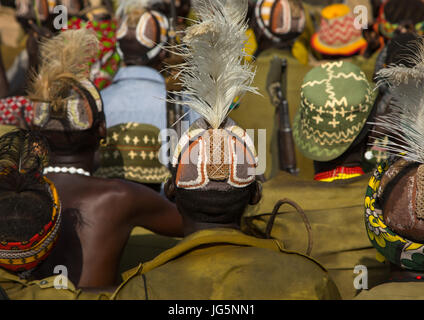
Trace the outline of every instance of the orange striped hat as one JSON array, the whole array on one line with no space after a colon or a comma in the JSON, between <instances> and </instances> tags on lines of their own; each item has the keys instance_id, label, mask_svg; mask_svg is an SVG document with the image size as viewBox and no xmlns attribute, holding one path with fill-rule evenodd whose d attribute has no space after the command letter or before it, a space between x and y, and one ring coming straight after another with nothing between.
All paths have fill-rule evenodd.
<instances>
[{"instance_id":1,"label":"orange striped hat","mask_svg":"<svg viewBox=\"0 0 424 320\"><path fill-rule=\"evenodd\" d=\"M367 44L366 40L362 36L362 29L356 29L354 23L355 17L348 6L343 4L336 4L325 7L321 12L321 23L319 31L314 34L311 40L311 46L317 51L323 54L330 55L335 55L350 56L366 48Z\"/></svg>"}]
</instances>

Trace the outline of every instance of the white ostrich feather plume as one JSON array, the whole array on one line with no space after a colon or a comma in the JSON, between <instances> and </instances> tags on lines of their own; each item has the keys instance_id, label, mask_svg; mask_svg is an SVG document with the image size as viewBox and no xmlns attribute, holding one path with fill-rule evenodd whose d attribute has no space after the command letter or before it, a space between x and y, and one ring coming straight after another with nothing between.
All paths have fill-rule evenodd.
<instances>
[{"instance_id":1,"label":"white ostrich feather plume","mask_svg":"<svg viewBox=\"0 0 424 320\"><path fill-rule=\"evenodd\" d=\"M186 105L198 113L214 128L219 128L230 112L230 107L236 97L240 98L247 92L257 93L257 89L251 86L255 73L251 65L244 61L246 54L244 49L247 38L245 34L247 27L246 17L248 6L248 0L193 0L192 4L198 18L197 22L186 30L186 34L182 44L170 48L185 59L185 63L178 66L181 83L184 89L179 92L173 92L175 96L179 96L183 99L168 99L172 103Z\"/></svg>"},{"instance_id":2,"label":"white ostrich feather plume","mask_svg":"<svg viewBox=\"0 0 424 320\"><path fill-rule=\"evenodd\" d=\"M390 133L385 135L391 138L387 146L376 144L376 145L387 149L389 154L400 156L406 160L424 163L424 41L422 38L414 42L412 47L407 46L410 52L404 59L416 66L409 68L402 65L391 65L381 70L377 74L379 87L384 84L389 86L391 93L393 97L390 106L391 112L383 116L378 117L374 124Z\"/></svg>"}]
</instances>

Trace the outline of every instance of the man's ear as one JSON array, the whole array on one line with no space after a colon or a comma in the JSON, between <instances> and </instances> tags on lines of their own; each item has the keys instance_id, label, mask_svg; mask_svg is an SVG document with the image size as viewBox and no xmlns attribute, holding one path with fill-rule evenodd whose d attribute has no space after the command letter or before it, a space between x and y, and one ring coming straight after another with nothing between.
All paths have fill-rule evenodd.
<instances>
[{"instance_id":1,"label":"man's ear","mask_svg":"<svg viewBox=\"0 0 424 320\"><path fill-rule=\"evenodd\" d=\"M107 132L106 123L104 120L100 122L97 130L97 133L99 137L99 139L105 139L107 135Z\"/></svg>"},{"instance_id":2,"label":"man's ear","mask_svg":"<svg viewBox=\"0 0 424 320\"><path fill-rule=\"evenodd\" d=\"M250 205L254 205L258 204L262 197L262 186L261 182L257 181L255 181L254 184L255 184L249 203Z\"/></svg>"},{"instance_id":3,"label":"man's ear","mask_svg":"<svg viewBox=\"0 0 424 320\"><path fill-rule=\"evenodd\" d=\"M176 194L176 187L172 177L168 179L164 186L164 191L166 196L170 201L174 201Z\"/></svg>"}]
</instances>

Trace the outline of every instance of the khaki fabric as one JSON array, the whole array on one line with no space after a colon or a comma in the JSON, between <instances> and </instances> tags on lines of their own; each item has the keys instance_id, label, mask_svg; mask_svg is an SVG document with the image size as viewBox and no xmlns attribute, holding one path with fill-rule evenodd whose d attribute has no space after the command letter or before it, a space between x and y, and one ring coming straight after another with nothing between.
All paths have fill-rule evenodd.
<instances>
[{"instance_id":1,"label":"khaki fabric","mask_svg":"<svg viewBox=\"0 0 424 320\"><path fill-rule=\"evenodd\" d=\"M84 292L79 289L76 289L74 285L68 280L68 289L57 289L54 287L54 283L56 276L53 276L45 279L33 281L29 281L19 278L19 277L0 268L0 285L11 300L91 300L108 300L108 294L101 294Z\"/></svg>"},{"instance_id":2,"label":"khaki fabric","mask_svg":"<svg viewBox=\"0 0 424 320\"><path fill-rule=\"evenodd\" d=\"M163 252L175 246L182 238L177 238L159 235L151 231L141 227L135 227L132 231L131 235L128 240L120 261L119 271L122 273L128 270L136 267L141 263L151 260Z\"/></svg>"},{"instance_id":3,"label":"khaki fabric","mask_svg":"<svg viewBox=\"0 0 424 320\"><path fill-rule=\"evenodd\" d=\"M298 253L284 250L279 242L275 240L264 240L248 236L236 230L220 228L200 231L188 236L173 248L164 252L154 259L134 269L127 272L123 275L124 282L113 295L111 299L185 299L189 300L206 299L336 299L340 297L336 287L323 267L313 260Z\"/></svg>"},{"instance_id":4,"label":"khaki fabric","mask_svg":"<svg viewBox=\"0 0 424 320\"><path fill-rule=\"evenodd\" d=\"M261 95L257 95L249 93L244 96L239 107L235 110L231 112L230 117L244 129L255 129L255 134L257 137L258 129L266 129L267 140L266 141L266 167L265 178L269 179L276 175L279 170L278 145L278 123L276 117L276 109L271 102L266 87L266 82L271 60L276 56L287 59L287 97L291 122L292 123L300 103L300 89L305 75L312 67L301 64L288 50L268 49L261 53L253 65L256 69L256 75L252 86L257 87ZM312 160L305 158L296 147L296 158L301 177L313 178L313 167Z\"/></svg>"},{"instance_id":5,"label":"khaki fabric","mask_svg":"<svg viewBox=\"0 0 424 320\"><path fill-rule=\"evenodd\" d=\"M1 40L0 43L6 46L13 48L17 48L21 46L21 42L25 35L25 33L21 26L15 17L15 9L9 7L1 6L0 4L0 36Z\"/></svg>"},{"instance_id":6,"label":"khaki fabric","mask_svg":"<svg viewBox=\"0 0 424 320\"><path fill-rule=\"evenodd\" d=\"M363 265L367 267L369 278L368 283L370 288L387 279L388 264L382 264L376 260L377 252L371 244L367 236L364 221L364 198L369 176L364 176L348 180L341 180L331 183L303 180L281 171L278 176L263 184L263 197L258 205L249 207L242 221L243 229L247 232L253 232L259 235L264 234L268 220L276 202L281 199L287 198L299 204L307 216L312 227L313 247L311 256L319 261L327 270L339 289L343 299L352 299L357 293L353 283L357 275L353 271L356 265ZM290 206L284 205L280 209L271 233L272 237L282 241L286 249L305 253L308 245L308 235L302 217Z\"/></svg>"},{"instance_id":7,"label":"khaki fabric","mask_svg":"<svg viewBox=\"0 0 424 320\"><path fill-rule=\"evenodd\" d=\"M354 299L359 300L424 300L424 282L392 282L390 283L385 283L375 287L369 290L364 290Z\"/></svg>"}]
</instances>

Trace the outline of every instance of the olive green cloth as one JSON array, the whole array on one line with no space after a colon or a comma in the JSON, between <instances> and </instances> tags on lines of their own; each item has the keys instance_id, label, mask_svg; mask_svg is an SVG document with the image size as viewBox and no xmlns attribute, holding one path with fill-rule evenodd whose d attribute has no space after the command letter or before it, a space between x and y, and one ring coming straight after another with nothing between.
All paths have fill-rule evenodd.
<instances>
[{"instance_id":1,"label":"olive green cloth","mask_svg":"<svg viewBox=\"0 0 424 320\"><path fill-rule=\"evenodd\" d=\"M180 240L179 238L170 237L159 235L141 227L135 227L132 231L126 245L120 261L120 265L119 269L121 273L132 268L137 267L140 263L147 262L166 250L175 246Z\"/></svg>"},{"instance_id":2,"label":"olive green cloth","mask_svg":"<svg viewBox=\"0 0 424 320\"><path fill-rule=\"evenodd\" d=\"M343 299L352 299L357 293L353 283L357 275L353 271L356 265L365 265L368 269L369 279L368 283L370 288L387 279L388 265L380 263L376 259L377 252L370 242L366 232L364 220L364 203L366 187L369 179L369 175L347 180L339 180L331 183L303 180L281 171L277 177L263 184L263 197L258 205L249 207L242 220L243 228L246 232L253 231L259 235L264 234L267 222L276 202L281 199L288 198L299 204L308 218L312 228L313 246L311 256L319 261L328 271L339 289ZM282 241L286 249L302 252L306 252L308 245L308 233L301 217L293 208L286 205L280 208L271 236Z\"/></svg>"},{"instance_id":3,"label":"olive green cloth","mask_svg":"<svg viewBox=\"0 0 424 320\"><path fill-rule=\"evenodd\" d=\"M364 290L359 294L355 297L355 300L424 300L424 282L391 282L389 283L385 283L375 287L369 290Z\"/></svg>"},{"instance_id":4,"label":"olive green cloth","mask_svg":"<svg viewBox=\"0 0 424 320\"><path fill-rule=\"evenodd\" d=\"M10 300L87 300L108 300L108 294L101 294L84 292L80 289L76 289L74 285L68 280L68 289L56 289L54 283L57 276L52 276L48 278L40 280L32 281L21 279L19 277L0 268L0 286L5 292Z\"/></svg>"},{"instance_id":5,"label":"olive green cloth","mask_svg":"<svg viewBox=\"0 0 424 320\"><path fill-rule=\"evenodd\" d=\"M259 239L245 235L238 230L219 228L200 231L188 236L172 249L166 251L154 259L134 269L127 272L123 275L124 281L110 299L185 299L189 300L210 299L339 299L338 290L323 267L313 260L297 253L284 250L278 241Z\"/></svg>"},{"instance_id":6,"label":"olive green cloth","mask_svg":"<svg viewBox=\"0 0 424 320\"><path fill-rule=\"evenodd\" d=\"M291 122L291 124L300 104L300 88L304 77L311 67L301 64L288 50L268 49L261 53L253 65L256 69L256 75L252 85L258 88L261 95L257 95L248 93L242 99L239 107L235 110L231 112L230 117L244 129L255 129L255 134L258 135L258 129L266 129L266 165L265 178L269 179L276 175L279 171L278 140L277 141L278 125L276 115L276 109L271 102L266 87L266 82L271 60L276 56L287 59L287 97ZM297 165L300 170L299 176L313 179L313 167L312 160L305 158L297 148L296 153ZM257 145L255 149L260 150Z\"/></svg>"}]
</instances>

